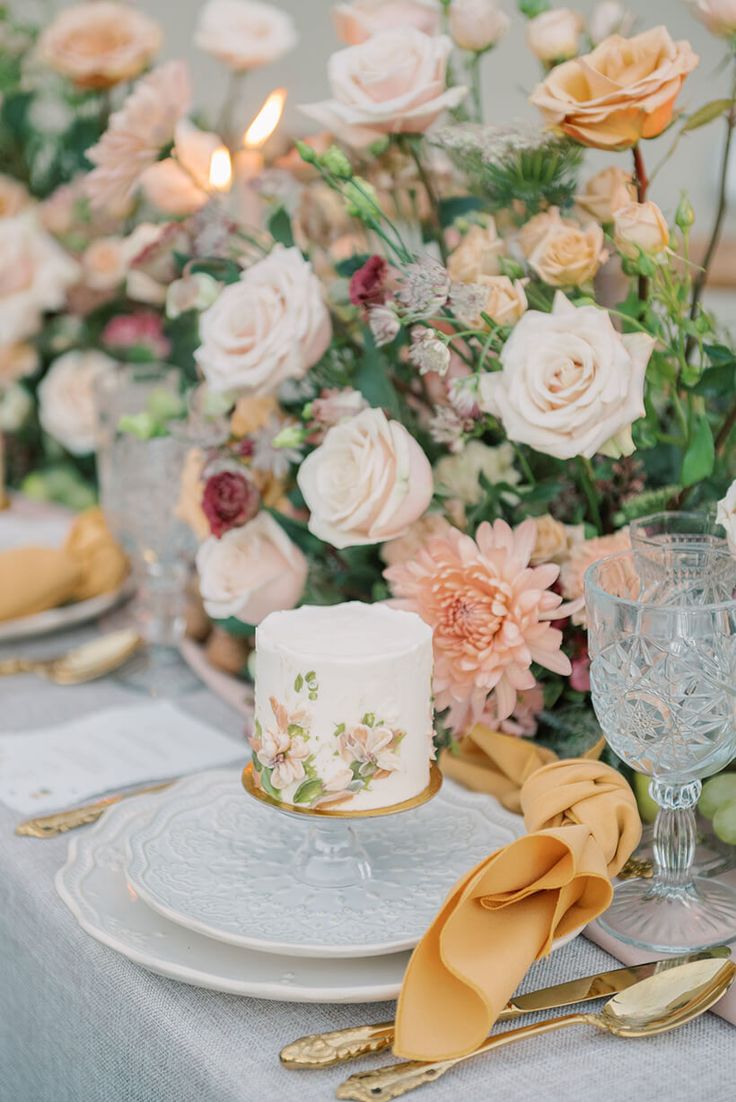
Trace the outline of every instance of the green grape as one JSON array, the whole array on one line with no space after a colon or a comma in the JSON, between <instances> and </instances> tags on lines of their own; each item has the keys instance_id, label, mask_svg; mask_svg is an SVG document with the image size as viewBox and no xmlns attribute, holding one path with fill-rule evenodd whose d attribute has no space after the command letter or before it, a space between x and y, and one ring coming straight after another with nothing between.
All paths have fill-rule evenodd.
<instances>
[{"instance_id":1,"label":"green grape","mask_svg":"<svg viewBox=\"0 0 736 1102\"><path fill-rule=\"evenodd\" d=\"M639 812L641 818L644 823L650 823L655 820L659 809L656 803L649 794L649 789L650 777L635 772L633 779L633 785Z\"/></svg>"},{"instance_id":2,"label":"green grape","mask_svg":"<svg viewBox=\"0 0 736 1102\"><path fill-rule=\"evenodd\" d=\"M707 819L712 819L721 805L736 800L736 773L724 773L708 779L704 782L700 799L698 805L698 809Z\"/></svg>"},{"instance_id":3,"label":"green grape","mask_svg":"<svg viewBox=\"0 0 736 1102\"><path fill-rule=\"evenodd\" d=\"M736 799L733 799L726 803L722 803L717 809L713 818L712 826L717 837L722 841L728 844L736 845Z\"/></svg>"}]
</instances>

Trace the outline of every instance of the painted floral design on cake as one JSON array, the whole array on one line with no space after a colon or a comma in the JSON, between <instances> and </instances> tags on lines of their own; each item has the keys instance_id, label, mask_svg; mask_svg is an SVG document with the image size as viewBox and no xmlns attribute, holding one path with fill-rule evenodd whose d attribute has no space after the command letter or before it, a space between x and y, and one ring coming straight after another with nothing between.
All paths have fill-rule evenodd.
<instances>
[{"instance_id":1,"label":"painted floral design on cake","mask_svg":"<svg viewBox=\"0 0 736 1102\"><path fill-rule=\"evenodd\" d=\"M311 717L304 704L291 709L272 696L269 702L274 719L264 727L257 719L250 741L256 782L272 797L285 802L312 807L347 800L400 768L399 747L406 734L371 713L365 713L356 724L338 723L334 730L334 742L323 742L316 754L310 750ZM314 674L300 675L294 681L295 693L305 692L309 700L317 700L318 688ZM287 800L283 793L295 785L296 789Z\"/></svg>"}]
</instances>

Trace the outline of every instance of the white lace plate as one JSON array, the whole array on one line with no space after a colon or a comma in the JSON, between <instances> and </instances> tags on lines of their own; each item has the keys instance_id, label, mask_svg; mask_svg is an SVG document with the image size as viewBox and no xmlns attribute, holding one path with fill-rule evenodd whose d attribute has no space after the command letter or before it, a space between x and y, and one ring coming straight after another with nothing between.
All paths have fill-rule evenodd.
<instances>
[{"instance_id":1,"label":"white lace plate","mask_svg":"<svg viewBox=\"0 0 736 1102\"><path fill-rule=\"evenodd\" d=\"M356 834L372 860L373 878L353 887L324 889L304 885L289 868L290 855L310 824L292 819L248 797L231 771L219 771L184 780L160 799L157 812L134 823L128 837L128 883L158 913L184 927L228 943L265 952L305 957L367 957L403 951L416 945L455 881L489 853L523 833L523 822L486 795L473 793L447 782L434 800L405 814L355 822Z\"/></svg>"},{"instance_id":2,"label":"white lace plate","mask_svg":"<svg viewBox=\"0 0 736 1102\"><path fill-rule=\"evenodd\" d=\"M383 1001L397 997L408 958L408 953L352 960L321 960L264 954L231 946L188 931L151 910L127 885L124 868L126 837L131 827L153 811L161 797L151 796L133 798L109 809L95 827L79 832L70 839L67 862L56 875L55 883L59 895L82 927L89 935L146 969L164 977L221 992L280 1001L345 1003Z\"/></svg>"}]
</instances>

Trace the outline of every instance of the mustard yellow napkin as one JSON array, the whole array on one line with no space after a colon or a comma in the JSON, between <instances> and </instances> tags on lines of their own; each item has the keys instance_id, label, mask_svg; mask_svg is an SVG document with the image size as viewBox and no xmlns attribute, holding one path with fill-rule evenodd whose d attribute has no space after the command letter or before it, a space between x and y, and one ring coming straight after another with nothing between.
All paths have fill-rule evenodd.
<instances>
[{"instance_id":1,"label":"mustard yellow napkin","mask_svg":"<svg viewBox=\"0 0 736 1102\"><path fill-rule=\"evenodd\" d=\"M74 520L63 549L37 547L19 548L0 553L0 621L31 615L67 603L82 600L118 589L129 570L125 555L110 533L100 509L96 507L83 512Z\"/></svg>"},{"instance_id":2,"label":"mustard yellow napkin","mask_svg":"<svg viewBox=\"0 0 736 1102\"><path fill-rule=\"evenodd\" d=\"M550 764L529 776L520 793L527 826L535 831L492 853L457 883L410 959L397 1007L395 1054L406 1058L428 1060L450 1058L472 1051L485 1037L533 961L547 954L554 940L584 926L608 907L612 896L610 877L615 875L638 843L641 827L633 793L620 775L601 763L577 759Z\"/></svg>"},{"instance_id":3,"label":"mustard yellow napkin","mask_svg":"<svg viewBox=\"0 0 736 1102\"><path fill-rule=\"evenodd\" d=\"M459 741L455 748L441 752L439 762L442 772L472 790L484 792L494 796L510 811L520 812L520 790L527 778L542 766L558 760L555 752L528 739L506 735L477 723ZM585 754L585 758L598 759L605 743L602 739Z\"/></svg>"}]
</instances>

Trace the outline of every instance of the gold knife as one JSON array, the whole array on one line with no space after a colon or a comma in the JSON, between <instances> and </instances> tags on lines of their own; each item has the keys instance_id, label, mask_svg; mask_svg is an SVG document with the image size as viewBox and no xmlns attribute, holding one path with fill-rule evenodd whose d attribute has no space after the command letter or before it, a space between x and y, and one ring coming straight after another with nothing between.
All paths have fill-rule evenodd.
<instances>
[{"instance_id":1,"label":"gold knife","mask_svg":"<svg viewBox=\"0 0 736 1102\"><path fill-rule=\"evenodd\" d=\"M109 796L79 807L23 821L15 828L16 835L40 838L48 838L96 821L107 808L130 797L158 792L167 788L175 782L171 780L165 782Z\"/></svg>"},{"instance_id":2,"label":"gold knife","mask_svg":"<svg viewBox=\"0 0 736 1102\"><path fill-rule=\"evenodd\" d=\"M730 957L729 946L718 946L708 950L617 969L570 981L518 996L509 1002L496 1020L508 1021L532 1012L559 1008L611 996L656 973L692 961L717 957ZM391 1046L394 1038L394 1021L305 1036L285 1046L280 1053L281 1064L290 1069L316 1069L325 1068L383 1050Z\"/></svg>"}]
</instances>

